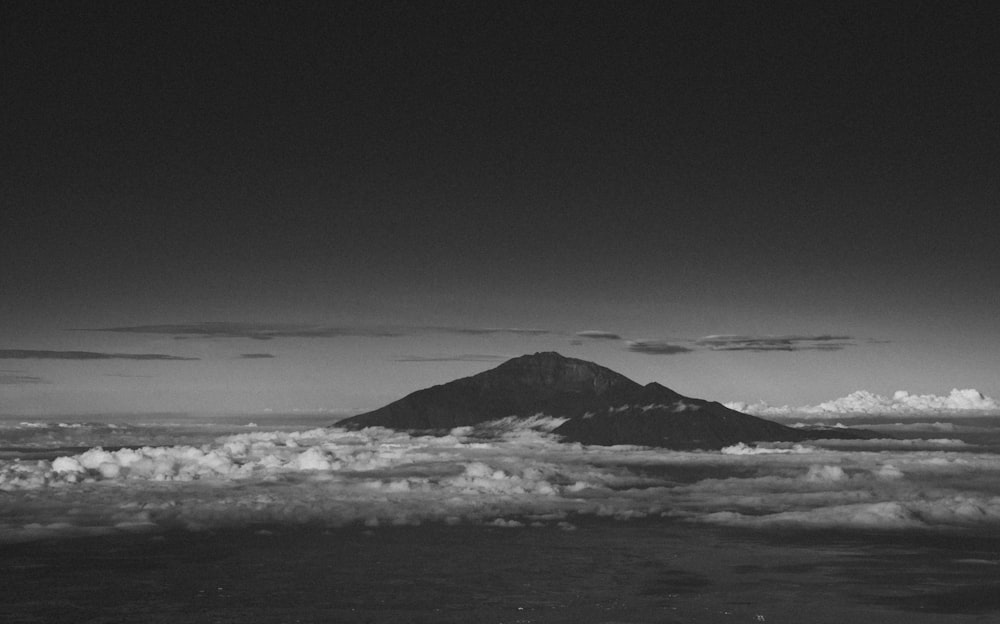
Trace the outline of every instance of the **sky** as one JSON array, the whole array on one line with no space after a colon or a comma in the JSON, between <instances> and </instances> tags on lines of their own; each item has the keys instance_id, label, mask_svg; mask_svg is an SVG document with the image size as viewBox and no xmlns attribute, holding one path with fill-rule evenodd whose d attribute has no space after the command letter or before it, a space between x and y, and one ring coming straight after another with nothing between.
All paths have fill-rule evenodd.
<instances>
[{"instance_id":1,"label":"sky","mask_svg":"<svg viewBox=\"0 0 1000 624\"><path fill-rule=\"evenodd\" d=\"M182 6L167 2L15 3L0 6L0 171L0 414L313 411L350 412L376 408L411 391L491 368L511 356L550 350L600 363L643 383L657 381L686 395L722 401L815 404L858 391L946 395L954 387L1000 396L1000 329L995 321L1000 253L993 216L1000 200L1000 127L995 45L1000 10L986 3L810 4L680 3L577 3L295 2Z\"/></svg>"}]
</instances>

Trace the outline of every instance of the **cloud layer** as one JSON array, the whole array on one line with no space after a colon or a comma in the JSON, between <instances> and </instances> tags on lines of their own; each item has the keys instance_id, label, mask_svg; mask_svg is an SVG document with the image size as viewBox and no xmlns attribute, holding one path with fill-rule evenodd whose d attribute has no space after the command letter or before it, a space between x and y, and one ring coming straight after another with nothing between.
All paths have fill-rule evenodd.
<instances>
[{"instance_id":1,"label":"cloud layer","mask_svg":"<svg viewBox=\"0 0 1000 624\"><path fill-rule=\"evenodd\" d=\"M751 404L737 402L726 404L730 408L756 415L767 416L794 415L804 417L854 417L872 415L918 415L960 413L975 414L987 414L1000 412L1000 402L974 389L954 389L947 395L915 395L903 390L897 391L890 397L860 390L843 397L811 406L792 407L788 406L775 407L762 402Z\"/></svg>"},{"instance_id":2,"label":"cloud layer","mask_svg":"<svg viewBox=\"0 0 1000 624\"><path fill-rule=\"evenodd\" d=\"M719 452L674 452L636 447L590 447L556 442L540 418L535 430L507 420L484 428L460 428L443 437L417 437L382 429L362 430L257 431L222 437L202 444L100 448L32 461L0 461L0 483L8 513L0 518L0 541L121 532L305 522L325 526L442 523L470 523L512 527L545 524L571 526L576 518L596 516L620 519L658 518L749 527L814 527L994 531L1000 528L1000 465L994 452L978 452L946 439L917 444L867 440L861 450L799 445L735 446ZM59 436L74 428L45 430Z\"/></svg>"}]
</instances>

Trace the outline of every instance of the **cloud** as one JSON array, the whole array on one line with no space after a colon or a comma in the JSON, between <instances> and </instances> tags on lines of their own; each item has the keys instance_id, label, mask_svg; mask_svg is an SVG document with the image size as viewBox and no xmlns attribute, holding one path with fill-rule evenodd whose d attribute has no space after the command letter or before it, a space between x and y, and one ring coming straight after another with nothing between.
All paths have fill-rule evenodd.
<instances>
[{"instance_id":1,"label":"cloud","mask_svg":"<svg viewBox=\"0 0 1000 624\"><path fill-rule=\"evenodd\" d=\"M698 345L716 351L801 351L805 350L820 351L835 351L853 345L853 338L849 336L822 334L818 335L753 336L743 335L713 335L702 337L694 342Z\"/></svg>"},{"instance_id":2,"label":"cloud","mask_svg":"<svg viewBox=\"0 0 1000 624\"><path fill-rule=\"evenodd\" d=\"M726 405L732 409L760 416L795 416L804 418L859 417L874 415L897 415L922 416L930 414L957 414L980 415L1000 412L1000 402L974 389L954 389L947 395L915 395L903 390L896 391L891 398L864 390L860 390L843 397L815 405L795 407L785 406L775 407L763 402L752 404L736 402Z\"/></svg>"},{"instance_id":3,"label":"cloud","mask_svg":"<svg viewBox=\"0 0 1000 624\"><path fill-rule=\"evenodd\" d=\"M863 428L868 430L888 432L893 434L919 432L972 433L989 433L993 431L993 427L958 424L951 422L913 422L905 423L901 422L889 423L865 423Z\"/></svg>"},{"instance_id":4,"label":"cloud","mask_svg":"<svg viewBox=\"0 0 1000 624\"><path fill-rule=\"evenodd\" d=\"M401 335L400 332L381 328L342 327L318 325L238 323L236 322L202 322L198 323L128 326L92 329L79 331L97 331L106 332L172 335L177 338L247 338L257 340L268 340L276 338L325 338L349 336L364 336L389 337Z\"/></svg>"},{"instance_id":5,"label":"cloud","mask_svg":"<svg viewBox=\"0 0 1000 624\"><path fill-rule=\"evenodd\" d=\"M850 336L826 334L806 335L757 336L728 334L706 336L693 340L682 340L682 344L660 340L626 340L626 349L634 352L667 355L700 351L743 351L766 352L827 351L838 351L855 344ZM596 331L578 332L577 336L587 336L593 338L619 338L618 334Z\"/></svg>"},{"instance_id":6,"label":"cloud","mask_svg":"<svg viewBox=\"0 0 1000 624\"><path fill-rule=\"evenodd\" d=\"M627 343L627 349L634 352L659 355L670 355L693 352L693 349L680 345L664 341L656 340L629 340Z\"/></svg>"},{"instance_id":7,"label":"cloud","mask_svg":"<svg viewBox=\"0 0 1000 624\"><path fill-rule=\"evenodd\" d=\"M268 353L244 353L239 356L240 359L269 359L276 357L272 354Z\"/></svg>"},{"instance_id":8,"label":"cloud","mask_svg":"<svg viewBox=\"0 0 1000 624\"><path fill-rule=\"evenodd\" d=\"M185 361L198 360L199 358L184 357L161 354L139 353L115 353L80 351L65 351L18 349L0 349L0 359L48 359L71 360L105 360L114 359L137 360L168 360Z\"/></svg>"},{"instance_id":9,"label":"cloud","mask_svg":"<svg viewBox=\"0 0 1000 624\"><path fill-rule=\"evenodd\" d=\"M579 337L598 340L621 340L622 338L619 334L598 330L584 330L576 333L575 335Z\"/></svg>"},{"instance_id":10,"label":"cloud","mask_svg":"<svg viewBox=\"0 0 1000 624\"><path fill-rule=\"evenodd\" d=\"M38 384L48 384L50 382L41 377L13 372L0 371L0 385L15 385Z\"/></svg>"},{"instance_id":11,"label":"cloud","mask_svg":"<svg viewBox=\"0 0 1000 624\"><path fill-rule=\"evenodd\" d=\"M398 357L393 361L400 362L485 362L504 361L508 359L508 356L504 356L487 354L462 354L451 356L425 356L411 355Z\"/></svg>"},{"instance_id":12,"label":"cloud","mask_svg":"<svg viewBox=\"0 0 1000 624\"><path fill-rule=\"evenodd\" d=\"M445 333L471 335L509 334L526 335L542 335L551 334L550 330L514 328L484 328L452 326L398 327L338 326L321 325L226 322L200 322L196 323L145 325L73 330L84 331L171 335L178 339L211 338L246 338L256 340L267 340L288 338L390 337L429 333Z\"/></svg>"},{"instance_id":13,"label":"cloud","mask_svg":"<svg viewBox=\"0 0 1000 624\"><path fill-rule=\"evenodd\" d=\"M507 334L524 335L535 336L552 334L551 330L524 328L485 328L463 327L428 327L424 328L416 328L434 332L474 335Z\"/></svg>"},{"instance_id":14,"label":"cloud","mask_svg":"<svg viewBox=\"0 0 1000 624\"><path fill-rule=\"evenodd\" d=\"M645 518L754 527L953 530L959 529L992 534L1000 524L999 465L995 454L941 440L882 449L870 442L862 451L811 446L764 447L744 445L721 452L688 452L636 447L592 447L558 442L540 419L526 427L506 420L490 428L462 427L440 437L418 436L377 428L355 431L327 428L299 431L256 430L221 437L213 424L200 440L190 437L175 446L131 444L115 450L101 448L25 461L0 460L0 486L8 514L0 520L0 542L103 533L219 528L267 523L297 525L307 522L329 527L466 523L515 527L572 525L578 517ZM4 435L22 434L35 443L65 448L70 435L75 444L149 436L139 427L113 429L92 423L80 426L22 423ZM94 487L101 481L115 487Z\"/></svg>"}]
</instances>

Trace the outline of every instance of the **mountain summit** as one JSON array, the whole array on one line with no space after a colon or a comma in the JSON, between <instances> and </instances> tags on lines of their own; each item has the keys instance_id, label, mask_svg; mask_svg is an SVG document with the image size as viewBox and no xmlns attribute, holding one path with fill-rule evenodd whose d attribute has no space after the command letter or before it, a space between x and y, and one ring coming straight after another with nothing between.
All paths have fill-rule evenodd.
<instances>
[{"instance_id":1,"label":"mountain summit","mask_svg":"<svg viewBox=\"0 0 1000 624\"><path fill-rule=\"evenodd\" d=\"M541 414L569 419L553 431L568 441L602 445L629 444L684 449L715 449L741 442L772 441L798 441L818 437L865 438L866 432L839 429L832 432L809 433L729 409L718 403L683 396L657 383L641 385L616 372L588 361L565 357L555 352L541 352L512 359L491 370L416 392L376 410L341 421L336 425L353 429L375 426L406 430L443 431L512 416L527 417Z\"/></svg>"}]
</instances>

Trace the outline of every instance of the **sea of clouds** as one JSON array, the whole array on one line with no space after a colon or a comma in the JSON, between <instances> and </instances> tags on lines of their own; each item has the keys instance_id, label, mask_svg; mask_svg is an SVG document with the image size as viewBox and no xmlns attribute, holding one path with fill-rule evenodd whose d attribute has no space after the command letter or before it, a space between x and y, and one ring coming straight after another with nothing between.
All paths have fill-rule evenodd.
<instances>
[{"instance_id":1,"label":"sea of clouds","mask_svg":"<svg viewBox=\"0 0 1000 624\"><path fill-rule=\"evenodd\" d=\"M197 443L93 448L39 459L28 455L0 460L0 542L130 532L305 524L323 527L476 523L515 528L553 524L569 530L588 516L626 520L638 518L747 527L797 527L992 531L1000 527L1000 454L949 436L910 440L822 441L812 444L738 445L714 452L685 452L625 446L605 447L561 443L548 431L560 421L540 418L526 424L504 421L481 427L454 429L448 436L414 436L377 427L355 432L330 427L287 432L247 427L242 432ZM0 430L9 439L34 428L34 441L47 426L51 435L80 429L71 425L19 423ZM120 425L119 441L141 437L137 431Z\"/></svg>"},{"instance_id":2,"label":"sea of clouds","mask_svg":"<svg viewBox=\"0 0 1000 624\"><path fill-rule=\"evenodd\" d=\"M756 403L734 402L725 405L740 412L767 417L778 417L792 415L804 418L828 418L835 415L844 418L889 414L903 416L952 415L995 415L1000 409L1000 402L974 389L953 389L947 396L911 394L904 390L896 391L891 398L864 390L860 390L843 397L813 405L794 407L786 406L772 406L762 401Z\"/></svg>"}]
</instances>

